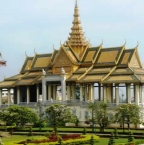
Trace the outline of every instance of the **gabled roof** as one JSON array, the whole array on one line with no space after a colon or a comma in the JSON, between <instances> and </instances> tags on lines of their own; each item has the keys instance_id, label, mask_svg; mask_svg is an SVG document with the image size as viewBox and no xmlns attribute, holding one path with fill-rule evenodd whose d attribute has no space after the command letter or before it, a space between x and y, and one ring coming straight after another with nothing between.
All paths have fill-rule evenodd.
<instances>
[{"instance_id":1,"label":"gabled roof","mask_svg":"<svg viewBox=\"0 0 144 145\"><path fill-rule=\"evenodd\" d=\"M70 61L72 64L75 64L77 60L71 52L69 48L61 46L60 50L59 51L56 56L56 57L53 62L52 65L58 65L60 63L61 66L60 67L64 65L66 66L69 65Z\"/></svg>"},{"instance_id":2,"label":"gabled roof","mask_svg":"<svg viewBox=\"0 0 144 145\"><path fill-rule=\"evenodd\" d=\"M82 77L80 77L82 78L77 81L80 82L100 82L105 78L110 75L110 73L116 68L114 67L109 67L95 68L94 67L92 68Z\"/></svg>"},{"instance_id":3,"label":"gabled roof","mask_svg":"<svg viewBox=\"0 0 144 145\"><path fill-rule=\"evenodd\" d=\"M94 66L115 66L118 62L125 47L123 46L119 47L109 48L104 48L100 50L99 54L94 64Z\"/></svg>"},{"instance_id":4,"label":"gabled roof","mask_svg":"<svg viewBox=\"0 0 144 145\"><path fill-rule=\"evenodd\" d=\"M20 72L21 74L26 72L29 71L33 60L33 57L29 57L27 56L22 67Z\"/></svg>"},{"instance_id":5,"label":"gabled roof","mask_svg":"<svg viewBox=\"0 0 144 145\"><path fill-rule=\"evenodd\" d=\"M91 62L95 61L95 59L98 55L101 48L101 44L100 46L88 48L85 53L81 62L82 63L93 63Z\"/></svg>"},{"instance_id":6,"label":"gabled roof","mask_svg":"<svg viewBox=\"0 0 144 145\"><path fill-rule=\"evenodd\" d=\"M10 77L4 79L4 81L15 81L19 79L24 75L21 74L17 74L17 75Z\"/></svg>"},{"instance_id":7,"label":"gabled roof","mask_svg":"<svg viewBox=\"0 0 144 145\"><path fill-rule=\"evenodd\" d=\"M116 76L112 75L110 76L103 81L101 82L103 83L107 83L105 84L112 83L140 83L140 80L138 79L139 78L134 75L120 75L122 76L118 75L114 75Z\"/></svg>"},{"instance_id":8,"label":"gabled roof","mask_svg":"<svg viewBox=\"0 0 144 145\"><path fill-rule=\"evenodd\" d=\"M127 66L132 67L141 68L142 66L139 56L137 48L138 47L131 49L126 49L124 50L120 60L118 64L118 67L129 67Z\"/></svg>"},{"instance_id":9,"label":"gabled roof","mask_svg":"<svg viewBox=\"0 0 144 145\"><path fill-rule=\"evenodd\" d=\"M33 59L33 60L30 70L39 70L47 68L50 64L51 63L51 59L52 53L47 53L49 54L36 54L34 58Z\"/></svg>"}]
</instances>

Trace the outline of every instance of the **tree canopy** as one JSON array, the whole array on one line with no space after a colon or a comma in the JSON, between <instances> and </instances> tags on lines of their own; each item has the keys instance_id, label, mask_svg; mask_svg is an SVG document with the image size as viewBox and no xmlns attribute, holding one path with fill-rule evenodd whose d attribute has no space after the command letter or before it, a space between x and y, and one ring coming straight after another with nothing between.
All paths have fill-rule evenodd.
<instances>
[{"instance_id":1,"label":"tree canopy","mask_svg":"<svg viewBox=\"0 0 144 145\"><path fill-rule=\"evenodd\" d=\"M64 123L76 123L78 119L76 116L76 115L73 114L71 109L66 106L61 105L57 104L53 104L55 105L51 105L50 107L46 108L45 113L46 111L47 120L50 125L53 126L55 132L56 132L56 128L59 126L62 126L66 124Z\"/></svg>"},{"instance_id":2,"label":"tree canopy","mask_svg":"<svg viewBox=\"0 0 144 145\"><path fill-rule=\"evenodd\" d=\"M100 102L90 103L89 106L90 111L91 109L92 115L92 124L95 122L99 124L100 128L101 131L103 132L106 126L107 127L109 125L112 120L112 117L108 111L108 104L102 101Z\"/></svg>"},{"instance_id":3,"label":"tree canopy","mask_svg":"<svg viewBox=\"0 0 144 145\"><path fill-rule=\"evenodd\" d=\"M11 124L16 124L16 126L23 126L27 123L35 123L38 119L38 117L36 113L31 109L27 107L14 105L12 106L11 106L5 109L0 112L0 119L4 121L8 124L13 125Z\"/></svg>"},{"instance_id":4,"label":"tree canopy","mask_svg":"<svg viewBox=\"0 0 144 145\"><path fill-rule=\"evenodd\" d=\"M128 125L128 129L130 128L130 124L138 124L142 123L141 117L142 113L141 115L141 110L138 105L134 104L122 104L118 105L115 109L115 122L119 122L118 123L122 124L123 120L124 122L124 123Z\"/></svg>"}]
</instances>

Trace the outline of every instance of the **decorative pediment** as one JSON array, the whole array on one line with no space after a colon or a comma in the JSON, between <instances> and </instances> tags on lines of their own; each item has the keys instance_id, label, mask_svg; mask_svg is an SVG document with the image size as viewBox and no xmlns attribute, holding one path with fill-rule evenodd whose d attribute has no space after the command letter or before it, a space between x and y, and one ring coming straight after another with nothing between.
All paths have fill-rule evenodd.
<instances>
[{"instance_id":1,"label":"decorative pediment","mask_svg":"<svg viewBox=\"0 0 144 145\"><path fill-rule=\"evenodd\" d=\"M53 67L58 67L71 66L72 64L72 62L66 53L62 48L60 51L60 52L57 57L54 63Z\"/></svg>"},{"instance_id":2,"label":"decorative pediment","mask_svg":"<svg viewBox=\"0 0 144 145\"><path fill-rule=\"evenodd\" d=\"M130 62L129 66L135 68L141 68L141 64L138 58L136 53L134 53Z\"/></svg>"}]
</instances>

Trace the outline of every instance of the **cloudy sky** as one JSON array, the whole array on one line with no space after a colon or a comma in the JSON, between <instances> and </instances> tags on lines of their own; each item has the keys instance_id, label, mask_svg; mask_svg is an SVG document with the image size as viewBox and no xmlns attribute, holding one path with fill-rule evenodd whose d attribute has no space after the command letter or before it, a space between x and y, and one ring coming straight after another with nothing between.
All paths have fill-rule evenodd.
<instances>
[{"instance_id":1,"label":"cloudy sky","mask_svg":"<svg viewBox=\"0 0 144 145\"><path fill-rule=\"evenodd\" d=\"M56 49L59 49L60 45L60 41L63 43L69 35L70 29L72 25L73 15L74 10L75 0L0 0L0 51L2 54L3 59L7 61L7 67L0 67L0 81L2 81L4 77L9 77L18 74L20 70L26 57L25 52L29 56L34 56L34 49L38 54L49 53L53 52L53 44ZM85 33L86 38L90 41L93 46L97 46L103 41L103 47L111 47L120 46L124 44L126 39L126 48L134 48L139 41L139 52L141 59L142 63L144 63L144 0L79 0L78 2L83 30Z\"/></svg>"}]
</instances>

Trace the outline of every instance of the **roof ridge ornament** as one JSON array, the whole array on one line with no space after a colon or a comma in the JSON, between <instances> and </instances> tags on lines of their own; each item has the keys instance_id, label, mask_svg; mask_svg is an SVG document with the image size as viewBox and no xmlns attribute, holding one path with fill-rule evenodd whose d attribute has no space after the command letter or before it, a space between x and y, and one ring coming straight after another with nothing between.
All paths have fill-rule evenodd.
<instances>
[{"instance_id":1,"label":"roof ridge ornament","mask_svg":"<svg viewBox=\"0 0 144 145\"><path fill-rule=\"evenodd\" d=\"M62 66L61 71L62 72L60 73L65 74L65 70Z\"/></svg>"},{"instance_id":2,"label":"roof ridge ornament","mask_svg":"<svg viewBox=\"0 0 144 145\"><path fill-rule=\"evenodd\" d=\"M25 52L25 56L28 57L27 53L26 55L26 50Z\"/></svg>"},{"instance_id":3,"label":"roof ridge ornament","mask_svg":"<svg viewBox=\"0 0 144 145\"><path fill-rule=\"evenodd\" d=\"M125 43L122 45L125 46L127 41L126 40L125 38Z\"/></svg>"},{"instance_id":4,"label":"roof ridge ornament","mask_svg":"<svg viewBox=\"0 0 144 145\"><path fill-rule=\"evenodd\" d=\"M139 45L139 41L137 41L136 49Z\"/></svg>"},{"instance_id":5,"label":"roof ridge ornament","mask_svg":"<svg viewBox=\"0 0 144 145\"><path fill-rule=\"evenodd\" d=\"M56 49L54 47L54 43L53 45L53 49L55 52Z\"/></svg>"},{"instance_id":6,"label":"roof ridge ornament","mask_svg":"<svg viewBox=\"0 0 144 145\"><path fill-rule=\"evenodd\" d=\"M37 55L36 50L35 52L35 47L34 50L35 55Z\"/></svg>"},{"instance_id":7,"label":"roof ridge ornament","mask_svg":"<svg viewBox=\"0 0 144 145\"><path fill-rule=\"evenodd\" d=\"M42 73L45 77L46 73L46 72L43 68L42 70Z\"/></svg>"},{"instance_id":8,"label":"roof ridge ornament","mask_svg":"<svg viewBox=\"0 0 144 145\"><path fill-rule=\"evenodd\" d=\"M78 7L78 3L77 0L75 2L75 7Z\"/></svg>"}]
</instances>

